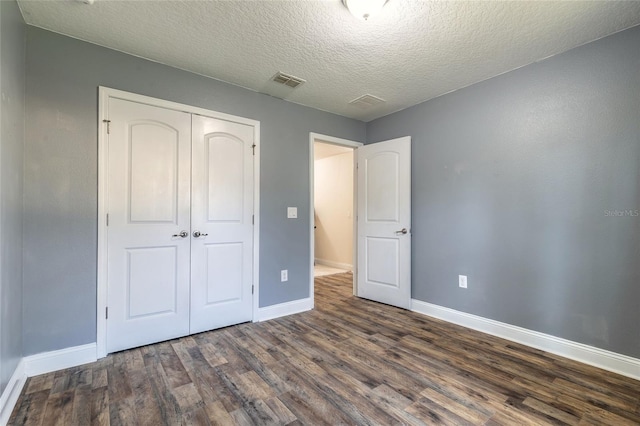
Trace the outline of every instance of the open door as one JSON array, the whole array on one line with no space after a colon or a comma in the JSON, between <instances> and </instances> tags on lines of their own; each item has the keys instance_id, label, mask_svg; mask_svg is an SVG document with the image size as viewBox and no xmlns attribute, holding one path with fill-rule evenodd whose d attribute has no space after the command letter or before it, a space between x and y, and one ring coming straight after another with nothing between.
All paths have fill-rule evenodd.
<instances>
[{"instance_id":1,"label":"open door","mask_svg":"<svg viewBox=\"0 0 640 426\"><path fill-rule=\"evenodd\" d=\"M357 296L406 309L410 308L411 298L411 137L405 137L367 145L357 148L358 178L357 188L358 208L357 235Z\"/></svg>"}]
</instances>

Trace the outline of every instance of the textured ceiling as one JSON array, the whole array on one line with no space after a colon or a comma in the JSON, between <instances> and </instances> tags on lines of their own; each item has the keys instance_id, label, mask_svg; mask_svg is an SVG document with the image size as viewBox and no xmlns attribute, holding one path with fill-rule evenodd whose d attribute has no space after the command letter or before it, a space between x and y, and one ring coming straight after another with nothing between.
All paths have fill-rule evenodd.
<instances>
[{"instance_id":1,"label":"textured ceiling","mask_svg":"<svg viewBox=\"0 0 640 426\"><path fill-rule=\"evenodd\" d=\"M355 19L338 0L176 1L96 0L93 5L71 0L18 0L26 23L77 38L330 112L357 119L368 121L558 53L640 23L640 1L613 2L609 1L455 1L389 0L381 14L363 22ZM278 70L305 79L306 83L293 90L269 81ZM387 102L365 109L347 103L364 94L376 95Z\"/></svg>"}]
</instances>

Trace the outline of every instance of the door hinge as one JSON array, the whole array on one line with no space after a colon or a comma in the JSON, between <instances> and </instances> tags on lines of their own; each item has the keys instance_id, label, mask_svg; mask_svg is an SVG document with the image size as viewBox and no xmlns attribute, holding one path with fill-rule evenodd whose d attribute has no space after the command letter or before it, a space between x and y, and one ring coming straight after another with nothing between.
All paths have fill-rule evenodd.
<instances>
[{"instance_id":1,"label":"door hinge","mask_svg":"<svg viewBox=\"0 0 640 426\"><path fill-rule=\"evenodd\" d=\"M109 226L109 214L106 214L106 226Z\"/></svg>"},{"instance_id":2,"label":"door hinge","mask_svg":"<svg viewBox=\"0 0 640 426\"><path fill-rule=\"evenodd\" d=\"M251 293L253 296L254 292L254 285L252 285L252 293Z\"/></svg>"},{"instance_id":3,"label":"door hinge","mask_svg":"<svg viewBox=\"0 0 640 426\"><path fill-rule=\"evenodd\" d=\"M105 310L105 319L108 319L108 307L106 307Z\"/></svg>"},{"instance_id":4,"label":"door hinge","mask_svg":"<svg viewBox=\"0 0 640 426\"><path fill-rule=\"evenodd\" d=\"M252 225L255 225L255 215L252 215Z\"/></svg>"},{"instance_id":5,"label":"door hinge","mask_svg":"<svg viewBox=\"0 0 640 426\"><path fill-rule=\"evenodd\" d=\"M255 149L257 145L255 144L252 145L253 154L255 157Z\"/></svg>"},{"instance_id":6,"label":"door hinge","mask_svg":"<svg viewBox=\"0 0 640 426\"><path fill-rule=\"evenodd\" d=\"M111 120L109 120L106 119L102 121L107 124L107 134L110 134L110 124Z\"/></svg>"}]
</instances>

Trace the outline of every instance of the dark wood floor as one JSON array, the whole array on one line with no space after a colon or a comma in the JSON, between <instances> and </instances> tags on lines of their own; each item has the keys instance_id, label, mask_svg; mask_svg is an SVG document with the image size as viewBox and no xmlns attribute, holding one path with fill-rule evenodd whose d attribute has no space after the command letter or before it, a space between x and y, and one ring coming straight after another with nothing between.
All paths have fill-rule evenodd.
<instances>
[{"instance_id":1,"label":"dark wood floor","mask_svg":"<svg viewBox=\"0 0 640 426\"><path fill-rule=\"evenodd\" d=\"M95 363L29 379L12 415L11 425L67 425L294 424L318 425L323 424L449 424L454 425L479 424L596 424L613 425L640 424L640 382L421 315L356 298L351 296L351 274L341 274L316 279L316 310L257 324L246 324L113 354Z\"/></svg>"}]
</instances>

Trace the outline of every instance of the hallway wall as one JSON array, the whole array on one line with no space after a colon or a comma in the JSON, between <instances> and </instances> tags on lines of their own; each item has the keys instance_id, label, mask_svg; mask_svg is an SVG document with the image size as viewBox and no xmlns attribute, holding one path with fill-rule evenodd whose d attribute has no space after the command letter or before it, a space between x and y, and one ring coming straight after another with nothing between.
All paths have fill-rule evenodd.
<instances>
[{"instance_id":1,"label":"hallway wall","mask_svg":"<svg viewBox=\"0 0 640 426\"><path fill-rule=\"evenodd\" d=\"M315 177L314 182L315 219L315 261L319 263L344 269L353 269L353 162L354 154L353 151L328 157L315 161L314 168Z\"/></svg>"}]
</instances>

